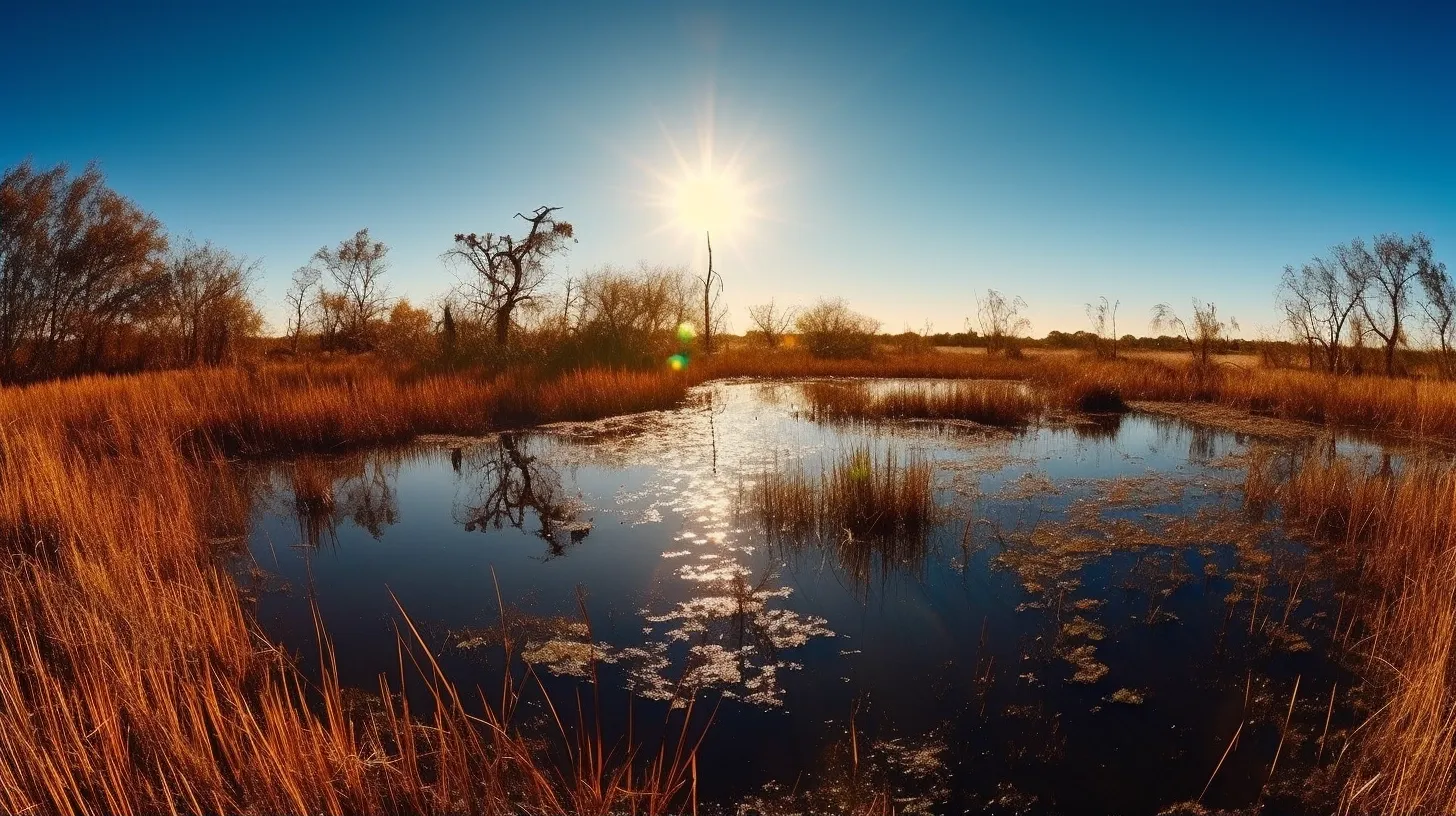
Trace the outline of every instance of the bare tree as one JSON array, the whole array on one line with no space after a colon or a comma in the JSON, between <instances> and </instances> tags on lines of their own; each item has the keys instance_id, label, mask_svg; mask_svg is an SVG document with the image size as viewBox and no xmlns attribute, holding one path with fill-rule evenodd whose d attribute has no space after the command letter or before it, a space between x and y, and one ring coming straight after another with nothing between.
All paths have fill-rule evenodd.
<instances>
[{"instance_id":1,"label":"bare tree","mask_svg":"<svg viewBox=\"0 0 1456 816\"><path fill-rule=\"evenodd\" d=\"M462 283L461 294L484 318L492 323L497 344L503 346L507 343L512 320L517 308L534 300L547 275L546 262L573 240L574 230L571 224L552 217L561 207L541 206L530 215L515 214L530 226L527 235L519 240L504 234L455 234L455 247L444 253L447 259L468 264L476 274Z\"/></svg>"},{"instance_id":2,"label":"bare tree","mask_svg":"<svg viewBox=\"0 0 1456 816\"><path fill-rule=\"evenodd\" d=\"M1305 348L1308 368L1312 370L1324 360L1318 352L1321 336L1318 323L1318 312L1314 290L1314 283L1310 278L1310 264L1306 265L1297 272L1293 266L1286 265L1276 292L1277 301L1284 314L1286 323L1295 341Z\"/></svg>"},{"instance_id":3,"label":"bare tree","mask_svg":"<svg viewBox=\"0 0 1456 816\"><path fill-rule=\"evenodd\" d=\"M1198 366L1208 366L1217 345L1230 331L1239 329L1237 321L1231 317L1226 321L1218 317L1216 304L1203 302L1196 298L1192 300L1192 317L1184 321L1169 304L1163 303L1153 307L1152 327L1156 330L1168 329L1175 330L1185 340Z\"/></svg>"},{"instance_id":4,"label":"bare tree","mask_svg":"<svg viewBox=\"0 0 1456 816\"><path fill-rule=\"evenodd\" d=\"M750 321L770 348L778 348L792 328L797 315L797 310L790 308L779 309L772 299L767 303L748 307Z\"/></svg>"},{"instance_id":5,"label":"bare tree","mask_svg":"<svg viewBox=\"0 0 1456 816\"><path fill-rule=\"evenodd\" d=\"M561 324L563 330L570 331L572 327L571 316L573 309L579 309L582 301L582 285L580 281L569 276L564 279L562 303Z\"/></svg>"},{"instance_id":6,"label":"bare tree","mask_svg":"<svg viewBox=\"0 0 1456 816\"><path fill-rule=\"evenodd\" d=\"M315 290L319 285L321 277L319 270L311 266L297 268L293 273L290 286L285 294L284 299L290 310L288 330L292 340L292 348L295 355L299 352L301 339L306 327L309 313L315 305Z\"/></svg>"},{"instance_id":7,"label":"bare tree","mask_svg":"<svg viewBox=\"0 0 1456 816\"><path fill-rule=\"evenodd\" d=\"M707 271L705 277L698 277L703 293L702 311L703 317L702 335L704 354L711 354L713 350L714 323L722 318L716 308L718 298L721 294L723 285L721 275L716 275L713 265L713 257L710 233L705 233L707 240Z\"/></svg>"},{"instance_id":8,"label":"bare tree","mask_svg":"<svg viewBox=\"0 0 1456 816\"><path fill-rule=\"evenodd\" d=\"M168 261L164 298L166 320L178 335L178 362L187 365L217 365L230 356L236 341L256 333L261 325L261 318L250 299L250 288L258 266L208 242L200 245L188 239L174 249Z\"/></svg>"},{"instance_id":9,"label":"bare tree","mask_svg":"<svg viewBox=\"0 0 1456 816\"><path fill-rule=\"evenodd\" d=\"M1102 295L1097 303L1085 303L1085 310L1096 338L1098 355L1114 359L1118 357L1117 346L1118 338L1116 326L1116 316L1121 300L1109 303L1106 297Z\"/></svg>"},{"instance_id":10,"label":"bare tree","mask_svg":"<svg viewBox=\"0 0 1456 816\"><path fill-rule=\"evenodd\" d=\"M367 228L358 231L353 237L342 242L334 250L324 246L315 253L313 261L323 267L338 288L337 293L342 298L338 332L345 342L357 349L369 347L371 340L371 332L388 308L389 296L382 279L388 268L386 257L390 249L385 243L371 240Z\"/></svg>"},{"instance_id":11,"label":"bare tree","mask_svg":"<svg viewBox=\"0 0 1456 816\"><path fill-rule=\"evenodd\" d=\"M1429 261L1421 269L1420 280L1426 296L1422 306L1439 351L1442 374L1448 378L1456 375L1456 289L1444 263Z\"/></svg>"},{"instance_id":12,"label":"bare tree","mask_svg":"<svg viewBox=\"0 0 1456 816\"><path fill-rule=\"evenodd\" d=\"M995 289L988 289L984 297L977 299L977 315L982 335L987 338L988 353L1003 352L1011 354L1016 352L1015 340L1030 328L1030 322L1022 313L1028 306L1021 297L1008 298Z\"/></svg>"},{"instance_id":13,"label":"bare tree","mask_svg":"<svg viewBox=\"0 0 1456 816\"><path fill-rule=\"evenodd\" d=\"M1405 325L1413 294L1423 269L1433 262L1430 241L1420 232L1408 239L1392 234L1377 236L1371 253L1359 260L1368 277L1366 295L1361 301L1361 308L1370 331L1380 338L1384 347L1384 365L1386 376L1393 376L1397 369L1396 355L1399 344L1406 341Z\"/></svg>"},{"instance_id":14,"label":"bare tree","mask_svg":"<svg viewBox=\"0 0 1456 816\"><path fill-rule=\"evenodd\" d=\"M1356 239L1346 244L1334 246L1327 258L1316 257L1298 268L1286 265L1278 291L1279 300L1287 322L1297 338L1306 345L1310 368L1316 367L1316 357L1325 370L1337 373L1340 369L1348 323L1361 303L1369 277L1367 263L1369 256L1360 240Z\"/></svg>"},{"instance_id":15,"label":"bare tree","mask_svg":"<svg viewBox=\"0 0 1456 816\"><path fill-rule=\"evenodd\" d=\"M1350 343L1348 354L1348 369L1357 376L1362 375L1365 371L1369 349L1366 342L1371 333L1362 310L1357 310L1350 317L1348 332Z\"/></svg>"}]
</instances>

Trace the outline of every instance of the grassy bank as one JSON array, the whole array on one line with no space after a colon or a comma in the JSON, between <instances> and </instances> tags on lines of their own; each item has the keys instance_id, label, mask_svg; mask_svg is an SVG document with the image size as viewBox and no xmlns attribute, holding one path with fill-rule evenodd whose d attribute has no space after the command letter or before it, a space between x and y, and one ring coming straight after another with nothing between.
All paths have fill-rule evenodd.
<instances>
[{"instance_id":1,"label":"grassy bank","mask_svg":"<svg viewBox=\"0 0 1456 816\"><path fill-rule=\"evenodd\" d=\"M0 391L0 415L18 418L14 425L92 454L127 452L142 440L158 435L199 450L214 449L227 454L264 455L316 451L409 438L424 433L478 433L505 427L563 420L583 420L672 406L682 399L693 380L673 373L587 370L550 378L521 376L488 379L468 373L425 376L393 371L370 360L317 365L297 364L171 372L122 377L90 377Z\"/></svg>"}]
</instances>

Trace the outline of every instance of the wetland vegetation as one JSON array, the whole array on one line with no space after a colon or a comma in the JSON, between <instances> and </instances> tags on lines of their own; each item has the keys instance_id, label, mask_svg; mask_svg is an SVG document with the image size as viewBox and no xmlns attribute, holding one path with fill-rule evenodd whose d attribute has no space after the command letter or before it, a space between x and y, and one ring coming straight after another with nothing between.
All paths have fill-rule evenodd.
<instances>
[{"instance_id":1,"label":"wetland vegetation","mask_svg":"<svg viewBox=\"0 0 1456 816\"><path fill-rule=\"evenodd\" d=\"M935 353L881 360L915 374L962 372L960 381L707 381L688 373L583 373L535 385L456 373L416 379L335 362L82 380L10 390L3 498L13 555L7 576L5 693L31 712L9 732L8 804L51 802L72 809L147 811L163 801L221 810L315 809L341 813L534 807L570 812L668 809L752 801L763 813L817 809L1075 812L1079 801L1149 812L1182 808L1437 812L1450 805L1451 650L1451 618L1451 471L1440 444L1399 435L1372 440L1330 427L1224 409L1214 418L1132 398L1132 414L1078 415L1045 376L1068 360L1028 358L1025 384L985 380L1000 359ZM1048 406L1013 423L920 421L917 410L823 413L823 402L889 394L902 406L979 405L1005 398ZM1191 376L1175 362L1128 361L1124 384L1161 365L1160 384ZM1107 781L1155 768L1161 781L1134 797ZM490 427L519 427L528 409L564 423L491 436ZM508 410L487 414L500 388L511 388ZM326 423L332 399L352 406Z\"/></svg>"}]
</instances>

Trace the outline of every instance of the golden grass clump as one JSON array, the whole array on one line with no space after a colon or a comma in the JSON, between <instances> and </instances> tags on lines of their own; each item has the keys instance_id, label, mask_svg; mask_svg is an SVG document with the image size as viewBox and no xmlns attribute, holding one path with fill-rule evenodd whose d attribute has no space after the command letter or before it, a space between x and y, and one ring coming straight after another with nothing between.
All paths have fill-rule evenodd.
<instances>
[{"instance_id":1,"label":"golden grass clump","mask_svg":"<svg viewBox=\"0 0 1456 816\"><path fill-rule=\"evenodd\" d=\"M750 494L751 507L769 540L779 546L794 547L808 545L836 547L838 561L860 585L866 585L878 560L881 569L916 569L924 562L928 534L934 515L933 465L921 455L901 455L891 449L877 454L866 447L858 447L842 452L822 467L817 475L806 471L802 464L775 467L754 484Z\"/></svg>"},{"instance_id":2,"label":"golden grass clump","mask_svg":"<svg viewBox=\"0 0 1456 816\"><path fill-rule=\"evenodd\" d=\"M933 469L930 461L919 455L902 456L891 449L877 454L866 445L848 449L823 466L816 477L802 467L778 467L764 474L753 490L754 506L765 529L773 536L811 537L829 539L847 536L867 539L921 532L930 523L933 510Z\"/></svg>"},{"instance_id":3,"label":"golden grass clump","mask_svg":"<svg viewBox=\"0 0 1456 816\"><path fill-rule=\"evenodd\" d=\"M881 390L874 389L863 383L812 382L802 387L812 418L818 421L916 419L965 421L997 426L1021 426L1036 420L1045 408L1045 401L1037 391L1021 383L960 381L948 383L903 385Z\"/></svg>"}]
</instances>

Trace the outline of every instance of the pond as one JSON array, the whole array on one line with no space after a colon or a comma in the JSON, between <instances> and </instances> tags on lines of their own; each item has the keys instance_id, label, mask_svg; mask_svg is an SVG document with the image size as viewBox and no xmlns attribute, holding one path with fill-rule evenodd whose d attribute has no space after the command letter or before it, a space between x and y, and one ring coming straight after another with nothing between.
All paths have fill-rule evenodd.
<instances>
[{"instance_id":1,"label":"pond","mask_svg":"<svg viewBox=\"0 0 1456 816\"><path fill-rule=\"evenodd\" d=\"M802 383L719 382L699 387L683 409L479 439L427 439L407 447L263 464L249 543L257 616L269 636L317 670L314 604L334 644L342 683L369 691L401 673L395 634L403 607L450 678L463 688L498 689L505 663L500 626L504 615L517 657L532 664L554 699L573 699L593 673L604 727L622 735L630 722L661 722L690 695L714 717L699 754L699 799L720 805L818 795L821 807L864 776L890 781L905 812L1152 814L1199 798L1210 809L1278 803L1279 812L1319 812L1319 791L1300 769L1324 749L1317 736L1349 728L1356 717L1342 692L1352 681L1339 663L1341 584L1263 508L1247 506L1239 489L1251 456L1297 454L1299 441L1264 440L1143 413L1056 419L1016 431L956 423L825 424L810 420ZM919 462L930 467L933 510L924 524L868 540L848 529L797 535L764 520L762 487L771 474L796 471L811 481L858 449L873 462Z\"/></svg>"}]
</instances>

